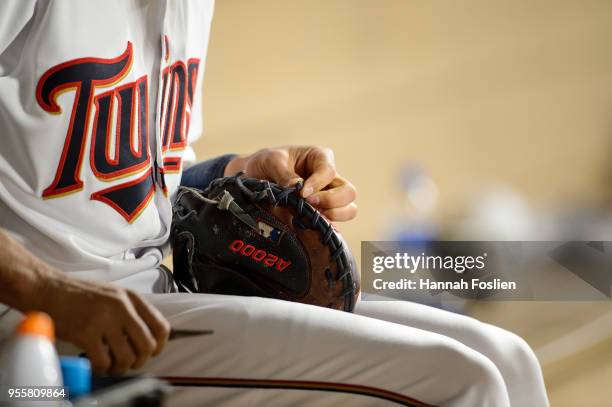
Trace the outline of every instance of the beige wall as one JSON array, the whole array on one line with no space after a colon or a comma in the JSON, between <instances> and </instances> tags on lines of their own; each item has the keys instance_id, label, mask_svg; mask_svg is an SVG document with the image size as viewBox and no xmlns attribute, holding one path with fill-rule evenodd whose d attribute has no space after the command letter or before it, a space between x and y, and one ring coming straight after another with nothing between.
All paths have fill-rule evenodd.
<instances>
[{"instance_id":1,"label":"beige wall","mask_svg":"<svg viewBox=\"0 0 612 407\"><path fill-rule=\"evenodd\" d=\"M345 228L347 234L361 238L378 234L378 203L374 196L395 189L395 171L404 159L416 159L432 172L441 189L443 206L452 207L461 199L464 186L482 178L503 178L536 200L547 202L584 193L593 194L600 186L606 142L612 133L612 2L572 2L494 1L443 2L391 0L291 0L218 0L213 28L205 82L206 134L197 147L206 156L228 151L248 152L261 147L289 143L325 144L336 149L340 170L353 180L360 192L361 220Z\"/></svg>"},{"instance_id":2,"label":"beige wall","mask_svg":"<svg viewBox=\"0 0 612 407\"><path fill-rule=\"evenodd\" d=\"M250 152L262 147L293 143L326 145L335 149L340 171L358 186L360 213L358 219L341 227L355 250L361 240L379 239L384 218L381 201L396 199L396 171L406 159L419 161L434 177L440 188L442 209L446 214L461 206L470 187L495 179L511 183L535 204L549 207L597 196L612 188L602 182L612 131L612 1L521 1L297 0L218 0L206 68L204 109L206 132L195 147L202 158L229 152ZM492 307L475 311L478 315L521 332L536 346L546 341L537 333L545 322L531 317L537 304ZM575 381L546 370L554 405L571 405L567 395L590 397L595 406L605 399L593 393L611 394L607 389ZM558 333L573 330L572 315L584 315L584 309L570 304L563 311L568 318L556 320ZM558 315L559 306L542 306L546 315ZM593 315L602 312L602 305L593 305ZM604 369L602 374L610 380L611 372ZM584 357L572 364L588 363Z\"/></svg>"}]
</instances>

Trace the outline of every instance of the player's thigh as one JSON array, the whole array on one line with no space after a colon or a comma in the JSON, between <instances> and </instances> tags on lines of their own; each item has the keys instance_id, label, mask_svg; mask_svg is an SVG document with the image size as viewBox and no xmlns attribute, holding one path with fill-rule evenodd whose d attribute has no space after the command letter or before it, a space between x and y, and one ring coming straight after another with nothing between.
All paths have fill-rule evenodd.
<instances>
[{"instance_id":1,"label":"player's thigh","mask_svg":"<svg viewBox=\"0 0 612 407\"><path fill-rule=\"evenodd\" d=\"M161 310L173 327L191 329L213 329L215 333L207 337L180 339L169 343L163 353L145 366L146 371L166 376L268 379L310 381L359 385L390 391L434 404L442 404L465 394L467 387L480 387L474 392L486 398L506 398L503 380L492 362L479 353L457 341L445 336L415 328L335 310L277 300L249 297L206 295L165 294L148 296L149 300Z\"/></svg>"},{"instance_id":2,"label":"player's thigh","mask_svg":"<svg viewBox=\"0 0 612 407\"><path fill-rule=\"evenodd\" d=\"M532 405L546 405L544 383L540 366L535 354L523 338L511 332L496 326L482 322L470 317L415 303L400 301L362 301L357 304L355 312L361 315L437 333L454 339L470 347L489 358L497 367L504 377L505 381L513 402L517 403L529 394L534 399L539 400Z\"/></svg>"},{"instance_id":3,"label":"player's thigh","mask_svg":"<svg viewBox=\"0 0 612 407\"><path fill-rule=\"evenodd\" d=\"M356 306L355 313L364 316L412 327L450 337L492 358L497 358L502 356L510 358L518 358L533 357L533 352L523 339L514 333L493 325L485 323L471 317L412 302L400 301L361 301Z\"/></svg>"}]
</instances>

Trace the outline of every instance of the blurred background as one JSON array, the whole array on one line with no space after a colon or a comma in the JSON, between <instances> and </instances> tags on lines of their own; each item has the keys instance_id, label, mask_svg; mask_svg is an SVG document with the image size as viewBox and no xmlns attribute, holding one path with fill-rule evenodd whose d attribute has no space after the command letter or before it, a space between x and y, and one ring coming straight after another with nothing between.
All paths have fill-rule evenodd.
<instances>
[{"instance_id":1,"label":"blurred background","mask_svg":"<svg viewBox=\"0 0 612 407\"><path fill-rule=\"evenodd\" d=\"M194 146L201 159L229 152L248 153L264 147L288 144L317 144L334 148L339 171L358 187L359 218L339 226L357 255L361 241L419 237L535 240L565 237L570 230L574 238L612 240L612 1L512 1L312 0L218 0L207 61L204 85L205 134ZM607 302L506 302L467 304L464 312L521 334L534 348L542 361L552 406L610 406L612 395L612 306Z\"/></svg>"}]
</instances>

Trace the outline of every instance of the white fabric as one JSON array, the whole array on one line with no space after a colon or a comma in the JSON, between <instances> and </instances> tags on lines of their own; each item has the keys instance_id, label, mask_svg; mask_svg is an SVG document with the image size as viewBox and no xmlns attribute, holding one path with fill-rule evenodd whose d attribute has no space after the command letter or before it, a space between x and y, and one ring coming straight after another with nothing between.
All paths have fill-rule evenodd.
<instances>
[{"instance_id":1,"label":"white fabric","mask_svg":"<svg viewBox=\"0 0 612 407\"><path fill-rule=\"evenodd\" d=\"M432 405L458 407L543 407L549 405L541 371L535 355L523 339L512 333L469 317L418 304L398 301L359 301L354 314L274 299L203 294L148 294L147 298L166 316L172 327L182 329L214 329L214 335L179 339L169 342L162 354L147 363L141 370L158 376L309 381L360 385L394 392ZM347 393L282 389L226 388L212 387L176 387L170 399L170 406L198 406L207 405L235 407L336 406L392 406L397 404L383 399ZM0 318L0 338L7 335L20 318L20 313L12 311ZM72 345L60 343L62 353L80 354Z\"/></svg>"},{"instance_id":2,"label":"white fabric","mask_svg":"<svg viewBox=\"0 0 612 407\"><path fill-rule=\"evenodd\" d=\"M537 359L523 339L509 332L468 317L413 303L389 301L360 301L354 314L277 300L257 298L200 294L153 294L146 297L163 312L174 328L212 329L216 332L210 336L171 341L164 352L145 366L144 371L165 376L321 381L369 386L391 391L431 404L440 406L493 407L513 406L539 407L548 405L543 379ZM358 395L313 391L202 388L182 388L173 396L173 406L217 405L230 406L349 406L396 405L384 400Z\"/></svg>"},{"instance_id":3,"label":"white fabric","mask_svg":"<svg viewBox=\"0 0 612 407\"><path fill-rule=\"evenodd\" d=\"M153 197L131 223L108 204L91 198L93 193L142 177L156 164L161 168L164 157L181 157L187 151L188 160L193 160L193 152L186 147L162 152L160 147L161 71L175 63L185 63L194 58L200 59L193 103L186 111L189 118L188 140L196 138L202 130L201 105L201 85L213 8L213 0L143 0L48 0L43 1L3 0L0 4L0 127L2 131L0 150L0 225L43 260L75 276L118 282L142 292L153 292L160 277L158 269L168 237L171 214L170 203L159 182ZM43 199L43 191L53 183L66 141L76 90L71 88L57 94L56 101L62 111L55 114L45 111L37 98L37 86L45 73L53 67L82 58L117 58L127 51L130 42L132 63L125 76L115 84L95 86L94 97L137 80L145 75L148 87L148 121L150 152L149 165L122 178L105 180L95 175L90 164L93 121L97 108L91 104L81 162L77 172L83 184L81 189ZM180 181L180 173L166 173L167 194L171 194ZM170 53L166 58L166 36Z\"/></svg>"}]
</instances>

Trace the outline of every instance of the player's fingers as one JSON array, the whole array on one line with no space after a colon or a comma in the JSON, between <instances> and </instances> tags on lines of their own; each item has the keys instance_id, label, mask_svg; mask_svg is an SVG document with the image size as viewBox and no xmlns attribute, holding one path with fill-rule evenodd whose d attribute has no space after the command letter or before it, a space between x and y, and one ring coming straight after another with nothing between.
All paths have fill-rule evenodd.
<instances>
[{"instance_id":1,"label":"player's fingers","mask_svg":"<svg viewBox=\"0 0 612 407\"><path fill-rule=\"evenodd\" d=\"M320 191L329 185L336 178L337 174L332 150L327 148L317 148L309 149L306 159L305 159L307 163L306 168L309 175L304 182L304 186L302 190L302 196L306 198L311 195Z\"/></svg>"},{"instance_id":2,"label":"player's fingers","mask_svg":"<svg viewBox=\"0 0 612 407\"><path fill-rule=\"evenodd\" d=\"M321 191L312 195L307 198L307 201L314 206L320 209L327 209L340 208L346 206L355 201L356 197L356 189L351 183L344 179L337 177L338 182L332 182L332 188Z\"/></svg>"},{"instance_id":3,"label":"player's fingers","mask_svg":"<svg viewBox=\"0 0 612 407\"><path fill-rule=\"evenodd\" d=\"M152 355L155 356L159 354L167 342L170 332L170 324L157 308L153 306L137 294L131 291L128 291L128 295L137 312L149 329L155 341L155 346Z\"/></svg>"},{"instance_id":4,"label":"player's fingers","mask_svg":"<svg viewBox=\"0 0 612 407\"><path fill-rule=\"evenodd\" d=\"M108 347L102 340L102 338L98 338L97 340L92 341L87 348L85 354L91 363L92 369L95 373L102 374L107 373L111 366L112 362Z\"/></svg>"},{"instance_id":5,"label":"player's fingers","mask_svg":"<svg viewBox=\"0 0 612 407\"><path fill-rule=\"evenodd\" d=\"M135 353L127 337L123 331L119 329L116 329L108 332L105 339L110 349L110 353L112 357L112 364L109 373L114 374L123 374L132 367L136 359Z\"/></svg>"},{"instance_id":6,"label":"player's fingers","mask_svg":"<svg viewBox=\"0 0 612 407\"><path fill-rule=\"evenodd\" d=\"M134 319L125 325L125 329L134 350L136 358L133 364L132 368L136 369L142 367L147 360L151 357L157 346L157 343L149 329L141 319L136 315Z\"/></svg>"},{"instance_id":7,"label":"player's fingers","mask_svg":"<svg viewBox=\"0 0 612 407\"><path fill-rule=\"evenodd\" d=\"M323 215L332 221L347 221L352 219L356 217L357 213L357 206L354 202L346 206L339 208L327 209L322 211Z\"/></svg>"}]
</instances>

